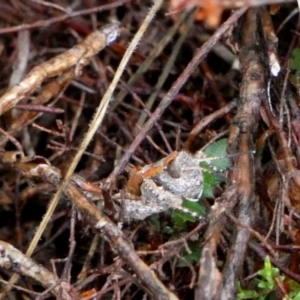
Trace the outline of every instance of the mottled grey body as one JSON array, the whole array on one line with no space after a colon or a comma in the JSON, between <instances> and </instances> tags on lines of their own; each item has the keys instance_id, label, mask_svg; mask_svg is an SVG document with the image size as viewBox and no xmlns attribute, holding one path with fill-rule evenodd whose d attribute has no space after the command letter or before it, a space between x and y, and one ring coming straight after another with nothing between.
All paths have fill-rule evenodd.
<instances>
[{"instance_id":1,"label":"mottled grey body","mask_svg":"<svg viewBox=\"0 0 300 300\"><path fill-rule=\"evenodd\" d=\"M192 200L197 200L200 198L203 188L203 175L200 167L199 166L199 158L185 151L181 151L175 158L164 167L161 171L150 177L144 178L140 188L141 192L141 200L139 201L124 199L121 204L121 218L126 222L130 222L134 220L142 220L151 215L172 209L179 209L192 214L195 215L195 214L182 207L182 197ZM144 174L149 170L149 166L145 166L139 173ZM155 166L163 162L163 160L156 163Z\"/></svg>"}]
</instances>

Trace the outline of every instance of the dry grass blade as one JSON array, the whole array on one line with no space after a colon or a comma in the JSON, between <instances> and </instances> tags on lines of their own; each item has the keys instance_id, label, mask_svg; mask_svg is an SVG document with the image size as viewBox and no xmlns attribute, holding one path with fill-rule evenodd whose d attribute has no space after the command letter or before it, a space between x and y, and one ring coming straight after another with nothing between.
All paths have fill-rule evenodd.
<instances>
[{"instance_id":1,"label":"dry grass blade","mask_svg":"<svg viewBox=\"0 0 300 300\"><path fill-rule=\"evenodd\" d=\"M78 151L66 173L63 183L57 191L52 200L46 214L39 227L38 230L29 247L26 254L30 256L35 248L44 230L52 215L60 197L67 185L82 155L97 129L101 123L105 114L108 104L111 98L113 92L130 57L151 21L157 10L159 9L163 2L162 0L157 0L154 4L152 8L146 18L126 52L122 60L114 78L110 86L104 96L95 115L91 124L90 129L87 134L81 145L80 150ZM114 30L111 32L111 27L109 27L109 30L105 32L109 41L105 40L105 45L109 44L109 43L115 39L118 30ZM12 278L9 284L5 290L8 291L16 278ZM78 58L76 62L76 59L73 64L78 63ZM10 97L8 94L8 99L12 99ZM59 75L55 73L56 74L52 76ZM84 61L85 63L87 56ZM111 36L113 32L113 37Z\"/></svg>"},{"instance_id":2,"label":"dry grass blade","mask_svg":"<svg viewBox=\"0 0 300 300\"><path fill-rule=\"evenodd\" d=\"M14 106L21 99L38 88L43 81L47 78L56 76L66 71L74 66L81 69L93 56L116 39L119 34L119 24L113 23L91 34L80 44L68 51L39 66L35 67L25 78L20 84L9 89L0 99L0 105L1 113L5 112ZM52 201L47 212L42 221L37 232L30 245L26 253L27 256L31 256L46 226L49 221L58 202L58 200L65 186L63 186L54 201ZM14 275L11 279L6 287L5 294L1 295L2 299L12 286L17 279L17 275Z\"/></svg>"},{"instance_id":3,"label":"dry grass blade","mask_svg":"<svg viewBox=\"0 0 300 300\"><path fill-rule=\"evenodd\" d=\"M118 254L133 270L147 291L148 289L152 295L152 296L159 295L161 300L174 300L178 299L174 294L165 287L155 274L140 258L121 230L88 199L84 196L76 183L76 177L64 188L64 193L76 206L78 210L95 229L100 231L105 235L108 240L110 245ZM48 164L42 162L40 158L34 158L20 157L19 152L7 152L0 154L1 162L6 164L6 167L16 169L28 178L37 179L47 182L57 188L61 187L62 181L62 176L60 170Z\"/></svg>"},{"instance_id":4,"label":"dry grass blade","mask_svg":"<svg viewBox=\"0 0 300 300\"><path fill-rule=\"evenodd\" d=\"M250 275L265 266L263 260L267 254L280 273L300 283L299 275L300 163L300 81L299 46L300 18L296 1L280 1L280 5L266 6L280 0L169 0L150 0L139 2L128 0L84 1L60 1L58 5L43 1L13 0L0 3L0 59L2 67L0 71L0 253L1 299L35 297L40 300L51 296L60 299L74 300L107 297L111 299L228 299L243 298L251 288L260 293ZM273 293L282 298L291 298L295 288L287 279L282 283L276 278ZM120 33L116 22L92 33L109 19L118 20L122 27L122 36L110 47L96 54Z\"/></svg>"},{"instance_id":5,"label":"dry grass blade","mask_svg":"<svg viewBox=\"0 0 300 300\"><path fill-rule=\"evenodd\" d=\"M162 115L167 107L171 104L175 97L191 75L195 70L199 64L205 57L210 51L216 43L231 26L244 14L247 8L241 8L232 15L212 36L209 40L202 45L196 52L190 62L178 78L173 84L170 89L163 98L151 117L144 125L135 139L127 150L126 153L118 163L111 174L109 176L106 181L106 188L109 188L116 176L120 174L123 169L138 146L143 140L148 132L154 125L159 119Z\"/></svg>"}]
</instances>

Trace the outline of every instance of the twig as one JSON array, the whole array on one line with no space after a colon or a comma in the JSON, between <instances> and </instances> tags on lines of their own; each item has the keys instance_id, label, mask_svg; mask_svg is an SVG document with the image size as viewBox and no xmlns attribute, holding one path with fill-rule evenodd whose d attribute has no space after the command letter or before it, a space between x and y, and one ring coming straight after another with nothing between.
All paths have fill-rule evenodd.
<instances>
[{"instance_id":1,"label":"twig","mask_svg":"<svg viewBox=\"0 0 300 300\"><path fill-rule=\"evenodd\" d=\"M185 29L184 33L182 33L180 37L173 46L172 53L169 58L163 69L161 74L158 79L153 92L147 100L146 103L146 107L150 110L152 108L156 98L160 91L167 78L170 73L171 68L172 68L184 41L185 41L194 23L194 12L192 12L188 17L186 22L185 25ZM144 123L146 119L147 115L144 111L140 116L137 122L135 130L136 131L138 132Z\"/></svg>"},{"instance_id":2,"label":"twig","mask_svg":"<svg viewBox=\"0 0 300 300\"><path fill-rule=\"evenodd\" d=\"M235 108L236 108L237 104L237 100L234 100L229 103L213 113L212 113L205 117L197 124L194 127L190 133L185 144L185 149L190 149L195 140L199 135L200 132L211 123L217 119L228 113Z\"/></svg>"},{"instance_id":3,"label":"twig","mask_svg":"<svg viewBox=\"0 0 300 300\"><path fill-rule=\"evenodd\" d=\"M64 182L62 186L57 192L53 199L60 196L64 188L67 184L77 165L83 153L86 149L90 141L93 137L96 131L99 127L103 119L107 109L110 100L117 84L132 54L144 33L151 21L155 14L159 9L163 2L162 0L156 0L154 4L148 14L129 46L121 62L111 83L103 97L90 125L90 128L81 144L79 151L76 154L70 166L67 171Z\"/></svg>"},{"instance_id":4,"label":"twig","mask_svg":"<svg viewBox=\"0 0 300 300\"><path fill-rule=\"evenodd\" d=\"M36 80L43 82L37 77L41 76L40 71L44 75L44 79L47 76L55 76L60 71L65 71L65 69L62 70L62 66L65 68L69 68L81 61L85 65L88 59L113 41L119 35L119 29L117 24L111 24L106 26L101 30L95 32L88 36L81 44L67 52L69 55L70 61L67 63L65 62L66 58L65 53L35 68L31 72L20 85L12 88L17 93L11 93L7 92L0 100L5 98L7 103L6 108L11 107L13 103L17 102L16 99L10 98L15 94L19 94L19 100L24 94L24 90L27 86L27 92L32 91L32 85L36 86L36 82L31 82L30 78ZM66 187L67 183L65 182L56 194L49 207L26 253L27 256L31 256L42 234L52 215L64 188ZM8 285L6 288L6 292L10 290L12 286L17 279L17 275L14 275L10 280ZM0 107L4 104L0 101ZM49 71L46 67L49 66Z\"/></svg>"},{"instance_id":5,"label":"twig","mask_svg":"<svg viewBox=\"0 0 300 300\"><path fill-rule=\"evenodd\" d=\"M155 59L159 56L166 46L172 39L186 18L187 14L189 13L182 13L179 17L175 24L172 27L162 38L150 52L146 59L145 60L139 67L135 73L130 77L127 83L129 85L133 85L140 77L149 68ZM115 110L118 105L123 102L124 99L128 92L124 90L122 90L117 94L116 99L117 100L113 102L110 108L110 112L111 111Z\"/></svg>"},{"instance_id":6,"label":"twig","mask_svg":"<svg viewBox=\"0 0 300 300\"><path fill-rule=\"evenodd\" d=\"M38 66L34 67L28 75L18 84L9 89L0 99L0 115L2 115L18 103L20 100L39 88L42 83L46 78L57 76L76 65L75 74L81 71L81 68L86 65L93 56L116 39L119 34L119 29L118 24L110 24L92 33L81 43L66 52L61 54Z\"/></svg>"},{"instance_id":7,"label":"twig","mask_svg":"<svg viewBox=\"0 0 300 300\"><path fill-rule=\"evenodd\" d=\"M163 98L156 110L154 112L151 119L146 122L141 130L122 158L107 179L105 184L105 188L108 189L114 180L122 171L137 147L143 140L148 132L154 125L162 115L164 111L170 104L178 93L189 77L197 67L200 62L210 51L216 43L229 28L238 20L241 15L243 15L247 8L241 8L232 15L212 36L202 47L197 50L193 58L184 71L174 83L171 88Z\"/></svg>"},{"instance_id":8,"label":"twig","mask_svg":"<svg viewBox=\"0 0 300 300\"><path fill-rule=\"evenodd\" d=\"M200 299L231 299L235 297L237 282L239 271L244 261L250 233L246 228L251 227L252 216L254 207L255 193L254 187L255 181L253 157L250 153L254 148L253 136L256 134L260 117L259 111L262 101L266 96L266 69L263 62L267 53L263 47L264 41L260 39L257 33L260 29L260 15L258 9L249 9L243 22L241 48L239 55L241 66L243 79L240 89L240 105L236 116L230 128L230 132L228 142L229 153L244 153L233 158L233 165L232 184L229 184L225 192L212 208L210 223L208 229L209 235L207 238L207 243L204 247L203 252L208 256L202 256L198 285L196 291L196 297ZM222 278L215 279L211 276L214 272L218 272L217 265L218 260L215 254L216 247L219 243L221 231L224 226L226 219L224 213L228 214L237 206L238 221L246 226L244 227L237 227L231 241L231 246L229 250L230 255L228 256L222 272ZM214 291L213 296L208 294L210 291Z\"/></svg>"},{"instance_id":9,"label":"twig","mask_svg":"<svg viewBox=\"0 0 300 300\"><path fill-rule=\"evenodd\" d=\"M139 257L125 236L115 224L106 216L90 201L84 196L81 190L73 180L64 188L64 193L75 205L81 214L90 225L100 233L104 234L108 240L109 244L118 254L122 260L130 266L135 273L139 280L143 285L146 291L150 291L153 297L159 296L161 300L179 300L176 296L165 287L155 274ZM60 188L63 180L60 170L46 163L41 163L41 156L36 161L36 158L21 157L17 152L4 152L0 157L0 161L6 164L8 168L16 169L28 178L43 180L51 184L56 188Z\"/></svg>"},{"instance_id":10,"label":"twig","mask_svg":"<svg viewBox=\"0 0 300 300\"><path fill-rule=\"evenodd\" d=\"M0 262L1 268L20 274L20 275L29 277L40 283L44 287L48 288L57 284L58 282L58 278L45 268L35 262L31 259L27 257L21 252L15 248L11 245L3 241L0 241L0 253L1 251ZM52 293L57 294L60 288L57 287L52 289Z\"/></svg>"},{"instance_id":11,"label":"twig","mask_svg":"<svg viewBox=\"0 0 300 300\"><path fill-rule=\"evenodd\" d=\"M113 9L123 5L126 3L130 2L132 0L120 0L112 3L95 7L78 11L74 12L47 20L43 20L37 21L31 24L23 24L7 28L0 29L0 35L5 34L6 34L27 30L44 27L48 27L56 23L64 21L70 18L74 18L80 16L92 14Z\"/></svg>"},{"instance_id":12,"label":"twig","mask_svg":"<svg viewBox=\"0 0 300 300\"><path fill-rule=\"evenodd\" d=\"M24 75L26 70L29 58L30 50L30 32L28 31L18 32L17 45L17 58L15 61L13 68L13 72L11 76L10 77L9 85L10 87L20 82Z\"/></svg>"}]
</instances>

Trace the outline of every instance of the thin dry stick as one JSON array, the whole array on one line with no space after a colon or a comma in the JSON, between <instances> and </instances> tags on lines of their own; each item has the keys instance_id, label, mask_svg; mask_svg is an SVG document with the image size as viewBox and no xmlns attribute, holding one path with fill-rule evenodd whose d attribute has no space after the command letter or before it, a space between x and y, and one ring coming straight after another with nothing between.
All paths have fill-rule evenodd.
<instances>
[{"instance_id":1,"label":"thin dry stick","mask_svg":"<svg viewBox=\"0 0 300 300\"><path fill-rule=\"evenodd\" d=\"M128 85L132 85L139 79L142 74L146 72L149 68L153 62L161 53L167 45L172 39L186 18L188 14L189 13L182 13L176 22L169 31L165 34L161 40L157 42L156 46L151 50L149 54L137 70L129 79L127 83ZM111 111L115 110L118 105L123 101L125 97L128 93L128 91L123 89L117 94L116 99L111 105L109 109Z\"/></svg>"},{"instance_id":2,"label":"thin dry stick","mask_svg":"<svg viewBox=\"0 0 300 300\"><path fill-rule=\"evenodd\" d=\"M86 256L85 260L83 264L80 272L77 277L80 281L81 282L83 282L87 275L87 271L89 267L91 264L91 262L97 249L98 243L99 245L100 235L96 233L91 244L88 252Z\"/></svg>"},{"instance_id":3,"label":"thin dry stick","mask_svg":"<svg viewBox=\"0 0 300 300\"><path fill-rule=\"evenodd\" d=\"M79 161L87 147L90 141L93 137L96 131L99 127L103 119L114 90L132 54L140 40L155 14L163 3L163 0L156 0L149 13L142 24L128 48L121 62L111 83L103 97L99 106L95 114L91 123L90 128L81 144L81 145L66 173L63 183L57 191L52 200L45 217L42 222L43 228L41 224L35 236L36 241L35 244L36 244L40 237L58 202L58 201L69 182L72 175Z\"/></svg>"},{"instance_id":4,"label":"thin dry stick","mask_svg":"<svg viewBox=\"0 0 300 300\"><path fill-rule=\"evenodd\" d=\"M156 84L154 88L154 91L149 98L146 103L146 106L150 111L161 89L167 78L170 73L171 68L172 68L180 50L183 43L187 37L194 23L194 13L191 13L187 20L185 24L186 27L184 33L182 33L180 37L175 44L173 48L172 53L169 58L165 66L164 67L162 72L158 79ZM139 118L136 125L136 133L138 133L140 128L144 123L147 117L147 115L144 111Z\"/></svg>"},{"instance_id":5,"label":"thin dry stick","mask_svg":"<svg viewBox=\"0 0 300 300\"><path fill-rule=\"evenodd\" d=\"M67 186L74 171L82 155L86 149L89 143L102 121L106 111L109 102L116 86L131 56L137 45L158 9L159 9L163 2L163 0L156 0L156 1L150 11L128 48L120 64L112 82L109 87L104 96L100 104L94 117L89 130L87 134L82 143L80 148L71 164L66 173L64 180L54 196L44 217L28 249L26 254L30 256L34 250L42 234L52 215L63 192ZM11 278L7 287L6 286L6 291L10 290L13 284L17 279L17 274Z\"/></svg>"},{"instance_id":6,"label":"thin dry stick","mask_svg":"<svg viewBox=\"0 0 300 300\"><path fill-rule=\"evenodd\" d=\"M73 176L71 181L66 187L64 194L74 203L81 214L98 233L102 233L106 238L109 244L122 260L130 267L144 287L147 292L151 292L152 298L159 294L159 299L164 300L179 300L176 296L164 286L153 271L140 259L133 246L114 222L113 222L84 195L78 181L78 176ZM22 156L20 152L15 151L11 152L0 152L0 162L7 167L18 171L28 178L37 179L48 182L58 189L61 185L63 180L62 175L60 170L48 164L46 160L39 157L37 161L35 157L31 158Z\"/></svg>"},{"instance_id":7,"label":"thin dry stick","mask_svg":"<svg viewBox=\"0 0 300 300\"><path fill-rule=\"evenodd\" d=\"M68 184L69 180L88 145L102 121L106 112L107 108L117 84L131 56L133 52L136 48L144 33L154 16L161 6L164 0L156 0L144 21L129 46L121 62L111 83L103 97L90 126L90 128L81 144L79 151L76 154L70 166L67 171L65 178L64 183L61 188L57 191L57 195L61 195L64 187Z\"/></svg>"},{"instance_id":8,"label":"thin dry stick","mask_svg":"<svg viewBox=\"0 0 300 300\"><path fill-rule=\"evenodd\" d=\"M235 108L236 108L237 104L237 100L232 100L232 101L218 110L213 113L210 114L202 119L199 123L195 125L191 132L190 132L186 142L184 148L189 149L193 143L196 138L198 137L200 132L206 127L214 121L219 118L220 118Z\"/></svg>"},{"instance_id":9,"label":"thin dry stick","mask_svg":"<svg viewBox=\"0 0 300 300\"><path fill-rule=\"evenodd\" d=\"M71 9L69 8L64 8L64 7L57 4L48 2L43 0L30 0L30 1L38 3L44 6L52 8L65 13L69 13L67 12Z\"/></svg>"},{"instance_id":10,"label":"thin dry stick","mask_svg":"<svg viewBox=\"0 0 300 300\"><path fill-rule=\"evenodd\" d=\"M74 77L74 69L72 68L67 71L60 76L57 77L49 83L44 86L42 92L37 96L38 101L33 101L33 105L37 104L42 105L47 102L52 98L54 98L52 102L47 105L47 109L54 109L53 107L68 85L69 81ZM27 106L25 111L16 118L9 128L9 133L12 134L24 128L30 124L42 114L41 110L39 111L29 110ZM0 137L0 148L6 141L6 137ZM21 104L19 104L15 107L19 108Z\"/></svg>"},{"instance_id":11,"label":"thin dry stick","mask_svg":"<svg viewBox=\"0 0 300 300\"><path fill-rule=\"evenodd\" d=\"M121 1L116 1L108 4L95 7L87 9L77 11L50 19L46 20L40 20L30 24L23 24L7 28L4 28L0 29L0 35L16 32L38 28L44 27L48 27L56 23L62 22L68 19L77 17L79 16L88 15L113 9L123 5L132 0L119 0Z\"/></svg>"},{"instance_id":12,"label":"thin dry stick","mask_svg":"<svg viewBox=\"0 0 300 300\"><path fill-rule=\"evenodd\" d=\"M32 79L40 81L39 77L39 73L42 72L45 79L45 74L50 77L58 75L58 70L62 71L62 65L67 69L75 65L82 61L82 63L87 64L87 59L91 58L94 55L116 39L119 34L119 28L117 24L110 24L98 31L91 34L79 45L68 51L64 54L60 55L41 65L34 68L24 80L17 86L12 88L15 93L6 92L0 101L3 99L11 108L11 102L15 103L16 101L12 99L12 95L23 97L25 88L27 92L32 91L32 88L35 84ZM64 182L53 198L45 215L33 239L30 244L26 254L29 258L31 256L55 209L59 199L71 176L69 174L68 181L64 181ZM1 300L11 288L18 278L18 274L14 274L8 283L3 294L0 295ZM66 54L70 55L69 65L62 61L66 60ZM95 42L94 39L98 39L98 42ZM95 45L90 48L90 44ZM0 102L0 107L4 103Z\"/></svg>"},{"instance_id":13,"label":"thin dry stick","mask_svg":"<svg viewBox=\"0 0 300 300\"><path fill-rule=\"evenodd\" d=\"M86 97L86 93L85 92L81 92L81 96L79 104L72 122L72 124L70 132L70 140L72 141L76 130L79 123L80 118L84 105Z\"/></svg>"},{"instance_id":14,"label":"thin dry stick","mask_svg":"<svg viewBox=\"0 0 300 300\"><path fill-rule=\"evenodd\" d=\"M52 201L59 201L55 200L61 197L63 191L67 185L79 161L87 147L101 123L103 119L108 106L110 100L120 78L132 54L147 28L155 14L161 6L163 2L162 0L156 0L149 13L132 41L129 46L125 54L111 83L103 97L91 123L90 128L81 144L79 149L66 173L65 178L63 183L54 196Z\"/></svg>"},{"instance_id":15,"label":"thin dry stick","mask_svg":"<svg viewBox=\"0 0 300 300\"><path fill-rule=\"evenodd\" d=\"M148 132L160 118L164 111L170 104L173 100L175 96L186 82L187 80L197 67L199 64L210 51L216 43L222 36L244 13L247 9L247 7L238 10L222 25L202 47L198 49L193 58L186 68L182 73L179 78L175 81L171 88L168 92L163 98L161 102L153 114L151 119L147 121L133 142L117 165L107 179L105 184L105 188L108 189L116 176L122 171L137 147L142 141L145 137Z\"/></svg>"},{"instance_id":16,"label":"thin dry stick","mask_svg":"<svg viewBox=\"0 0 300 300\"><path fill-rule=\"evenodd\" d=\"M30 53L30 32L28 31L18 32L17 45L17 57L14 62L13 67L13 72L11 76L10 75L9 87L19 83L22 79L25 74L29 59Z\"/></svg>"},{"instance_id":17,"label":"thin dry stick","mask_svg":"<svg viewBox=\"0 0 300 300\"><path fill-rule=\"evenodd\" d=\"M0 240L0 249L1 253L0 260L0 264L1 268L11 271L16 272L21 275L26 276L38 282L43 286L47 288L53 286L58 282L58 278L52 273L42 266L38 264L31 259L27 257L21 252L10 244ZM52 293L57 294L60 288L57 287L52 290Z\"/></svg>"},{"instance_id":18,"label":"thin dry stick","mask_svg":"<svg viewBox=\"0 0 300 300\"><path fill-rule=\"evenodd\" d=\"M131 89L128 85L121 81L121 84L125 86L124 87L141 106L148 117L151 117L151 113L147 107L146 108L145 104L141 98L134 92ZM166 137L162 131L160 126L158 125L160 124L155 124L155 128L156 127L159 134L160 134L163 141L169 153L170 153L173 151L171 146ZM122 104L124 104L123 102Z\"/></svg>"},{"instance_id":19,"label":"thin dry stick","mask_svg":"<svg viewBox=\"0 0 300 300\"><path fill-rule=\"evenodd\" d=\"M75 65L76 69L80 69L89 62L90 59L97 53L116 39L119 34L119 24L114 23L106 26L101 29L94 32L87 36L85 40L71 49L33 68L29 74L18 84L9 89L0 99L0 115L3 114L13 107L22 99L40 87L43 82L46 78L58 76Z\"/></svg>"}]
</instances>

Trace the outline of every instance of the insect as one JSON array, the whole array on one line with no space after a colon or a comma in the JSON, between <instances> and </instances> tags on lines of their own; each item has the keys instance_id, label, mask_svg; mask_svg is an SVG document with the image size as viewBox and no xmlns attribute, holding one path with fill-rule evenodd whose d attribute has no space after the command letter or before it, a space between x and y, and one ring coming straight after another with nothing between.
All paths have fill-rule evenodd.
<instances>
[{"instance_id":1,"label":"insect","mask_svg":"<svg viewBox=\"0 0 300 300\"><path fill-rule=\"evenodd\" d=\"M135 220L142 220L149 216L166 211L170 209L177 209L188 213L197 218L197 214L183 207L183 198L192 201L198 201L203 191L204 185L204 181L203 172L199 165L201 161L205 160L201 151L192 154L184 150L179 152L175 151L166 157L153 164L147 165L129 179L127 187L129 194L123 198L119 194L114 197L120 205L120 216L123 221L128 222ZM133 200L132 195L139 196L140 200Z\"/></svg>"}]
</instances>

